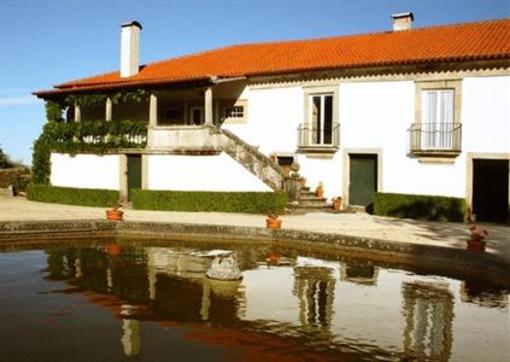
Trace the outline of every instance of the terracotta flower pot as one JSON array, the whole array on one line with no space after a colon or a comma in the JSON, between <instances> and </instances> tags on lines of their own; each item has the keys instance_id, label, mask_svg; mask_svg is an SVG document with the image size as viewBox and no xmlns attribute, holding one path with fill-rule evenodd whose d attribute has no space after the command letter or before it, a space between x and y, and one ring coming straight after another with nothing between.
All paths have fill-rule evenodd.
<instances>
[{"instance_id":1,"label":"terracotta flower pot","mask_svg":"<svg viewBox=\"0 0 510 362\"><path fill-rule=\"evenodd\" d=\"M118 221L122 221L124 212L120 210L110 209L108 210L106 210L106 212L107 220Z\"/></svg>"},{"instance_id":2,"label":"terracotta flower pot","mask_svg":"<svg viewBox=\"0 0 510 362\"><path fill-rule=\"evenodd\" d=\"M488 244L485 241L469 240L467 242L467 250L474 252L476 252L481 253L485 251L486 244Z\"/></svg>"},{"instance_id":3,"label":"terracotta flower pot","mask_svg":"<svg viewBox=\"0 0 510 362\"><path fill-rule=\"evenodd\" d=\"M282 220L280 219L266 218L266 227L272 229L280 229L282 224Z\"/></svg>"},{"instance_id":4,"label":"terracotta flower pot","mask_svg":"<svg viewBox=\"0 0 510 362\"><path fill-rule=\"evenodd\" d=\"M341 209L342 201L342 199L340 198L338 198L333 201L333 209L337 211Z\"/></svg>"},{"instance_id":5,"label":"terracotta flower pot","mask_svg":"<svg viewBox=\"0 0 510 362\"><path fill-rule=\"evenodd\" d=\"M266 259L267 264L272 265L278 265L279 259L280 259L280 255L271 252L267 254Z\"/></svg>"},{"instance_id":6,"label":"terracotta flower pot","mask_svg":"<svg viewBox=\"0 0 510 362\"><path fill-rule=\"evenodd\" d=\"M112 256L116 256L121 254L122 249L121 245L117 244L110 244L106 245L106 250L107 254Z\"/></svg>"}]
</instances>

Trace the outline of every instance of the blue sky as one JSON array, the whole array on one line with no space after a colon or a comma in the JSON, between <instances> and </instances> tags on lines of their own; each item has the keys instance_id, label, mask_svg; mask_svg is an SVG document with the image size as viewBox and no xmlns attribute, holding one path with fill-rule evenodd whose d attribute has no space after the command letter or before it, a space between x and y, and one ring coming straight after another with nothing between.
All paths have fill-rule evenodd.
<instances>
[{"instance_id":1,"label":"blue sky","mask_svg":"<svg viewBox=\"0 0 510 362\"><path fill-rule=\"evenodd\" d=\"M319 37L389 30L391 26L390 14L397 12L413 11L415 16L414 27L483 20L510 16L510 0L423 0L375 1L361 0L327 1L321 0L311 1L251 1L247 0L227 1L175 1L165 0L125 1L101 0L93 1L63 0L0 0L0 145L14 159L30 165L32 143L40 132L45 119L43 103L30 95L31 91L49 88L53 85L64 81L119 69L120 23L136 19L143 25L141 40L141 63L159 60L200 50L238 43Z\"/></svg>"}]
</instances>

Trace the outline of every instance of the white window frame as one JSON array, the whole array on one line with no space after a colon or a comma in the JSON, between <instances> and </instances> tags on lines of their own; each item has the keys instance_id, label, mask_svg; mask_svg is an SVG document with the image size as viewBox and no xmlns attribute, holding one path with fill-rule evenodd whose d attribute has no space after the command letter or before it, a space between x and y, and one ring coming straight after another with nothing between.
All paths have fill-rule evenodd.
<instances>
[{"instance_id":1,"label":"white window frame","mask_svg":"<svg viewBox=\"0 0 510 362\"><path fill-rule=\"evenodd\" d=\"M248 107L248 101L245 99L237 99L234 103L227 106L224 102L229 102L224 100L222 105L221 110L220 116L224 124L240 124L245 123L247 119ZM236 107L243 107L243 116L232 116L226 117L226 110L230 108Z\"/></svg>"},{"instance_id":2,"label":"white window frame","mask_svg":"<svg viewBox=\"0 0 510 362\"><path fill-rule=\"evenodd\" d=\"M304 102L304 109L302 127L306 128L310 130L309 134L305 135L307 140L308 144L300 144L299 147L303 152L308 153L312 155L316 152L324 153L325 152L335 153L339 147L340 140L338 135L334 133L339 131L335 128L339 123L339 87L340 83L336 82L332 82L319 85L303 86ZM332 136L331 143L324 144L316 143L312 143L313 137L311 129L312 129L312 124L313 96L324 96L327 95L332 95ZM324 133L321 131L321 142L324 138ZM324 121L320 124L324 130Z\"/></svg>"},{"instance_id":3,"label":"white window frame","mask_svg":"<svg viewBox=\"0 0 510 362\"><path fill-rule=\"evenodd\" d=\"M330 143L324 143L325 121L325 99L328 95L332 97L331 131L333 134L335 125L333 111L334 113L334 93L330 92L326 93L309 94L309 106L308 122L311 132L309 132L309 143L312 145L324 146L328 146L333 145L334 138L332 133ZM317 143L313 143L313 128L314 124L313 119L313 104L314 106L313 98L320 97L320 110L321 108L319 123L321 131L319 135L319 139Z\"/></svg>"},{"instance_id":4,"label":"white window frame","mask_svg":"<svg viewBox=\"0 0 510 362\"><path fill-rule=\"evenodd\" d=\"M445 88L441 89L425 89L421 91L421 119L422 127L425 126L425 130L427 137L421 137L421 145L422 149L447 149L452 148L453 144L452 139L452 133L455 122L455 89L451 88ZM436 98L434 122L430 121L429 117L431 109L427 106L430 94L435 94ZM444 113L443 94L451 94L450 98L451 104L449 105L450 111L450 117L446 116L447 119L443 119ZM442 134L445 130L450 132L450 136L447 140L444 134Z\"/></svg>"}]
</instances>

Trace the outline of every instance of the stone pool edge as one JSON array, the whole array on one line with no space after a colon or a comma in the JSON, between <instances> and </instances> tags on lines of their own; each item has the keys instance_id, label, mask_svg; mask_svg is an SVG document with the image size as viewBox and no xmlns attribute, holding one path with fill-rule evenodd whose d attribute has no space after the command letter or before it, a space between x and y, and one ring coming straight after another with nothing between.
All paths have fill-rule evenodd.
<instances>
[{"instance_id":1,"label":"stone pool edge","mask_svg":"<svg viewBox=\"0 0 510 362\"><path fill-rule=\"evenodd\" d=\"M131 236L158 237L179 240L189 239L207 241L252 241L272 243L276 245L327 252L337 251L350 255L384 261L407 264L424 264L452 268L467 274L482 277L510 278L510 263L505 259L489 253L477 254L460 248L395 241L325 232L308 231L289 229L270 230L263 227L160 222L142 221L131 221L115 222L99 220L92 220L22 221L0 222L0 242L11 242L29 237L48 239L61 238L69 236L91 237L104 235L119 238Z\"/></svg>"}]
</instances>

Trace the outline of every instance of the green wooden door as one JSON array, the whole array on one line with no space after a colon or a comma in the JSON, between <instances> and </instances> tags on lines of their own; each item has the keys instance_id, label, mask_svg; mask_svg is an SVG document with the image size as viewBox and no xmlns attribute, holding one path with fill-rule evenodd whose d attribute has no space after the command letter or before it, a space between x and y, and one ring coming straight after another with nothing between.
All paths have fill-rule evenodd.
<instances>
[{"instance_id":1,"label":"green wooden door","mask_svg":"<svg viewBox=\"0 0 510 362\"><path fill-rule=\"evenodd\" d=\"M371 207L374 199L374 195L377 190L377 155L369 154L350 154L350 175L349 198L349 203L352 205L358 205L367 207Z\"/></svg>"},{"instance_id":2,"label":"green wooden door","mask_svg":"<svg viewBox=\"0 0 510 362\"><path fill-rule=\"evenodd\" d=\"M127 155L127 179L128 199L131 200L131 189L141 189L141 177L142 173L141 156L139 155Z\"/></svg>"}]
</instances>

